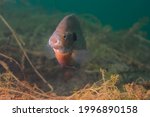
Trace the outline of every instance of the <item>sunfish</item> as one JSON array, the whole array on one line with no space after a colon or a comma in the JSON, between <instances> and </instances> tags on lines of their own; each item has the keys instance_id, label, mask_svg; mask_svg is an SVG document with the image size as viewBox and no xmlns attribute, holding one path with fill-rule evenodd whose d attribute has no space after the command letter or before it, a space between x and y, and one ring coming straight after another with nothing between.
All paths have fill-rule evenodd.
<instances>
[{"instance_id":1,"label":"sunfish","mask_svg":"<svg viewBox=\"0 0 150 117\"><path fill-rule=\"evenodd\" d=\"M58 62L62 67L77 67L79 66L86 61L87 60L85 60L88 54L87 48L86 46L86 42L81 29L80 23L76 15L72 14L64 17L60 22L53 33L49 39L48 44L53 51Z\"/></svg>"}]
</instances>

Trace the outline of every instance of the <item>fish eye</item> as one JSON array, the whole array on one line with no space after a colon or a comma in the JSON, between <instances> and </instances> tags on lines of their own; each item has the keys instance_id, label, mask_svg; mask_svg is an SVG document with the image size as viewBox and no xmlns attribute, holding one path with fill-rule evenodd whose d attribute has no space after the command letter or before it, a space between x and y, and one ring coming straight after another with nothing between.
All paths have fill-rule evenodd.
<instances>
[{"instance_id":1,"label":"fish eye","mask_svg":"<svg viewBox=\"0 0 150 117\"><path fill-rule=\"evenodd\" d=\"M69 39L73 39L71 40L76 41L77 40L77 36L75 32L71 33L64 34L63 38L66 40Z\"/></svg>"},{"instance_id":2,"label":"fish eye","mask_svg":"<svg viewBox=\"0 0 150 117\"><path fill-rule=\"evenodd\" d=\"M65 40L69 39L71 35L69 33L65 33L63 37Z\"/></svg>"},{"instance_id":3,"label":"fish eye","mask_svg":"<svg viewBox=\"0 0 150 117\"><path fill-rule=\"evenodd\" d=\"M66 35L64 35L64 39L66 39Z\"/></svg>"},{"instance_id":4,"label":"fish eye","mask_svg":"<svg viewBox=\"0 0 150 117\"><path fill-rule=\"evenodd\" d=\"M66 40L68 39L68 34L64 34L63 38Z\"/></svg>"}]
</instances>

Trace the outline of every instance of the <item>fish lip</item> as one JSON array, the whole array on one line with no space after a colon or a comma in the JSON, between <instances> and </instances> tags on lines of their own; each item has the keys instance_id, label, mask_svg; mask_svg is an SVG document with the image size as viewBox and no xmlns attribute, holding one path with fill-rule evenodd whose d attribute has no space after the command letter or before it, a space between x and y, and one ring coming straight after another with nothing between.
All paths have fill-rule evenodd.
<instances>
[{"instance_id":1,"label":"fish lip","mask_svg":"<svg viewBox=\"0 0 150 117\"><path fill-rule=\"evenodd\" d=\"M65 53L72 52L73 48L74 47L65 47L62 42L60 38L62 38L60 37L64 35L59 34L56 30L49 39L49 42L48 42L51 48L55 50L56 51L60 51L58 52ZM70 35L71 32L67 32L67 35L69 33Z\"/></svg>"},{"instance_id":2,"label":"fish lip","mask_svg":"<svg viewBox=\"0 0 150 117\"><path fill-rule=\"evenodd\" d=\"M73 50L73 48L67 48L63 46L62 45L60 41L58 40L56 40L60 42L54 44L54 43L51 42L51 40L49 40L49 44L52 49L56 51L58 51L62 53L66 53L74 51Z\"/></svg>"},{"instance_id":3,"label":"fish lip","mask_svg":"<svg viewBox=\"0 0 150 117\"><path fill-rule=\"evenodd\" d=\"M68 53L72 53L73 51L74 50L70 49L62 47L63 48L55 49L57 48L53 48L54 52L56 51L59 52L63 54Z\"/></svg>"},{"instance_id":4,"label":"fish lip","mask_svg":"<svg viewBox=\"0 0 150 117\"><path fill-rule=\"evenodd\" d=\"M59 36L55 37L56 40L55 41L51 41L53 40L52 37L53 39L53 34L49 39L49 45L53 48L57 49L62 47L62 43L61 42L59 38L58 40Z\"/></svg>"},{"instance_id":5,"label":"fish lip","mask_svg":"<svg viewBox=\"0 0 150 117\"><path fill-rule=\"evenodd\" d=\"M54 43L54 42L49 41L49 45L53 48L57 49L62 47L62 45L60 41L58 39L57 42Z\"/></svg>"}]
</instances>

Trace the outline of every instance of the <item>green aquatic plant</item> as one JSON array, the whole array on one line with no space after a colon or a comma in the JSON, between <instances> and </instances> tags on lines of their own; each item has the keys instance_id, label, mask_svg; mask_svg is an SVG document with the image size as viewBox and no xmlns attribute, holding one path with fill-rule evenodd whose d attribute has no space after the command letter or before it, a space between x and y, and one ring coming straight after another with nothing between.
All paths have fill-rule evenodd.
<instances>
[{"instance_id":1,"label":"green aquatic plant","mask_svg":"<svg viewBox=\"0 0 150 117\"><path fill-rule=\"evenodd\" d=\"M46 91L46 94L49 94L48 97L37 96L34 94L30 96L21 92L25 91L21 89L20 93L16 91L20 88L15 89L7 88L5 91L9 93L9 91L15 95L19 93L20 95L25 97L29 96L28 100L29 99L85 99L148 99L149 85L148 83L150 75L149 72L150 71L149 58L150 42L147 40L144 32L139 29L142 27L144 22L139 21L132 27L128 29L124 30L114 31L112 27L108 25L103 25L95 16L88 14L82 14L78 15L83 30L83 34L85 37L88 49L91 53L91 58L89 62L79 70L61 70L57 63L54 59L49 59L49 53L44 52L44 49L50 36L55 29L59 21L66 15L68 15L68 13L55 12L50 14L42 13L37 13L33 14L32 12L19 11L12 14L4 14L8 21L14 29L16 34L17 32L17 37L21 38L24 44L21 42L24 49L27 54L35 67L54 88L54 94L47 92L45 85L41 80L39 80L22 52L19 48L15 41L13 41L14 37L9 29L5 26L3 22L0 22L0 52L9 56L13 58L20 64L24 71L22 71L26 74L25 81L29 87L34 89L33 83L40 87L38 90L42 90ZM112 77L118 78L120 80L114 79L112 80ZM144 80L142 82L138 80L139 78ZM5 74L1 73L0 76L5 76ZM29 91L26 91L26 93L33 94ZM0 90L4 91L4 87ZM119 74L114 76L113 74ZM101 72L104 70L106 72ZM141 85L136 85L139 83ZM62 96L57 96L59 95L64 95ZM70 95L68 96L63 96L65 95ZM6 81L3 85L5 85ZM145 86L145 82L147 83Z\"/></svg>"},{"instance_id":2,"label":"green aquatic plant","mask_svg":"<svg viewBox=\"0 0 150 117\"><path fill-rule=\"evenodd\" d=\"M0 18L8 28L11 32L14 37L15 40L18 45L26 58L31 66L39 77L40 77L45 84L49 87L52 92L53 90L53 88L50 83L47 82L44 78L34 66L28 56L25 50L24 49L22 44L24 44L24 42L19 38L18 37L16 33L13 29L3 17L3 16L0 15Z\"/></svg>"}]
</instances>

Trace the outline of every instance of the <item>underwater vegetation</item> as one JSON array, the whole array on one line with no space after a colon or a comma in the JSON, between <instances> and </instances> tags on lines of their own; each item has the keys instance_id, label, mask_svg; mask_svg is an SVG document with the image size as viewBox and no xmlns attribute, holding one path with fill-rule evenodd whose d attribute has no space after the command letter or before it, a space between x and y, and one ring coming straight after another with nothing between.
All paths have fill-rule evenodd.
<instances>
[{"instance_id":1,"label":"underwater vegetation","mask_svg":"<svg viewBox=\"0 0 150 117\"><path fill-rule=\"evenodd\" d=\"M91 59L79 69L74 70L69 68L62 69L56 60L51 58L47 45L49 37L51 36L61 19L69 13L55 12L50 14L34 12L36 13L30 15L30 12L15 12L17 13L6 15L8 14L0 15L0 99L150 99L150 53L149 55L150 47L150 41L146 38L146 33L140 29L149 22L148 18L141 19L133 24L129 29L125 29L114 31L110 25L103 25L99 19L90 14L77 14L83 31L83 36L85 37L87 48L90 52Z\"/></svg>"}]
</instances>

